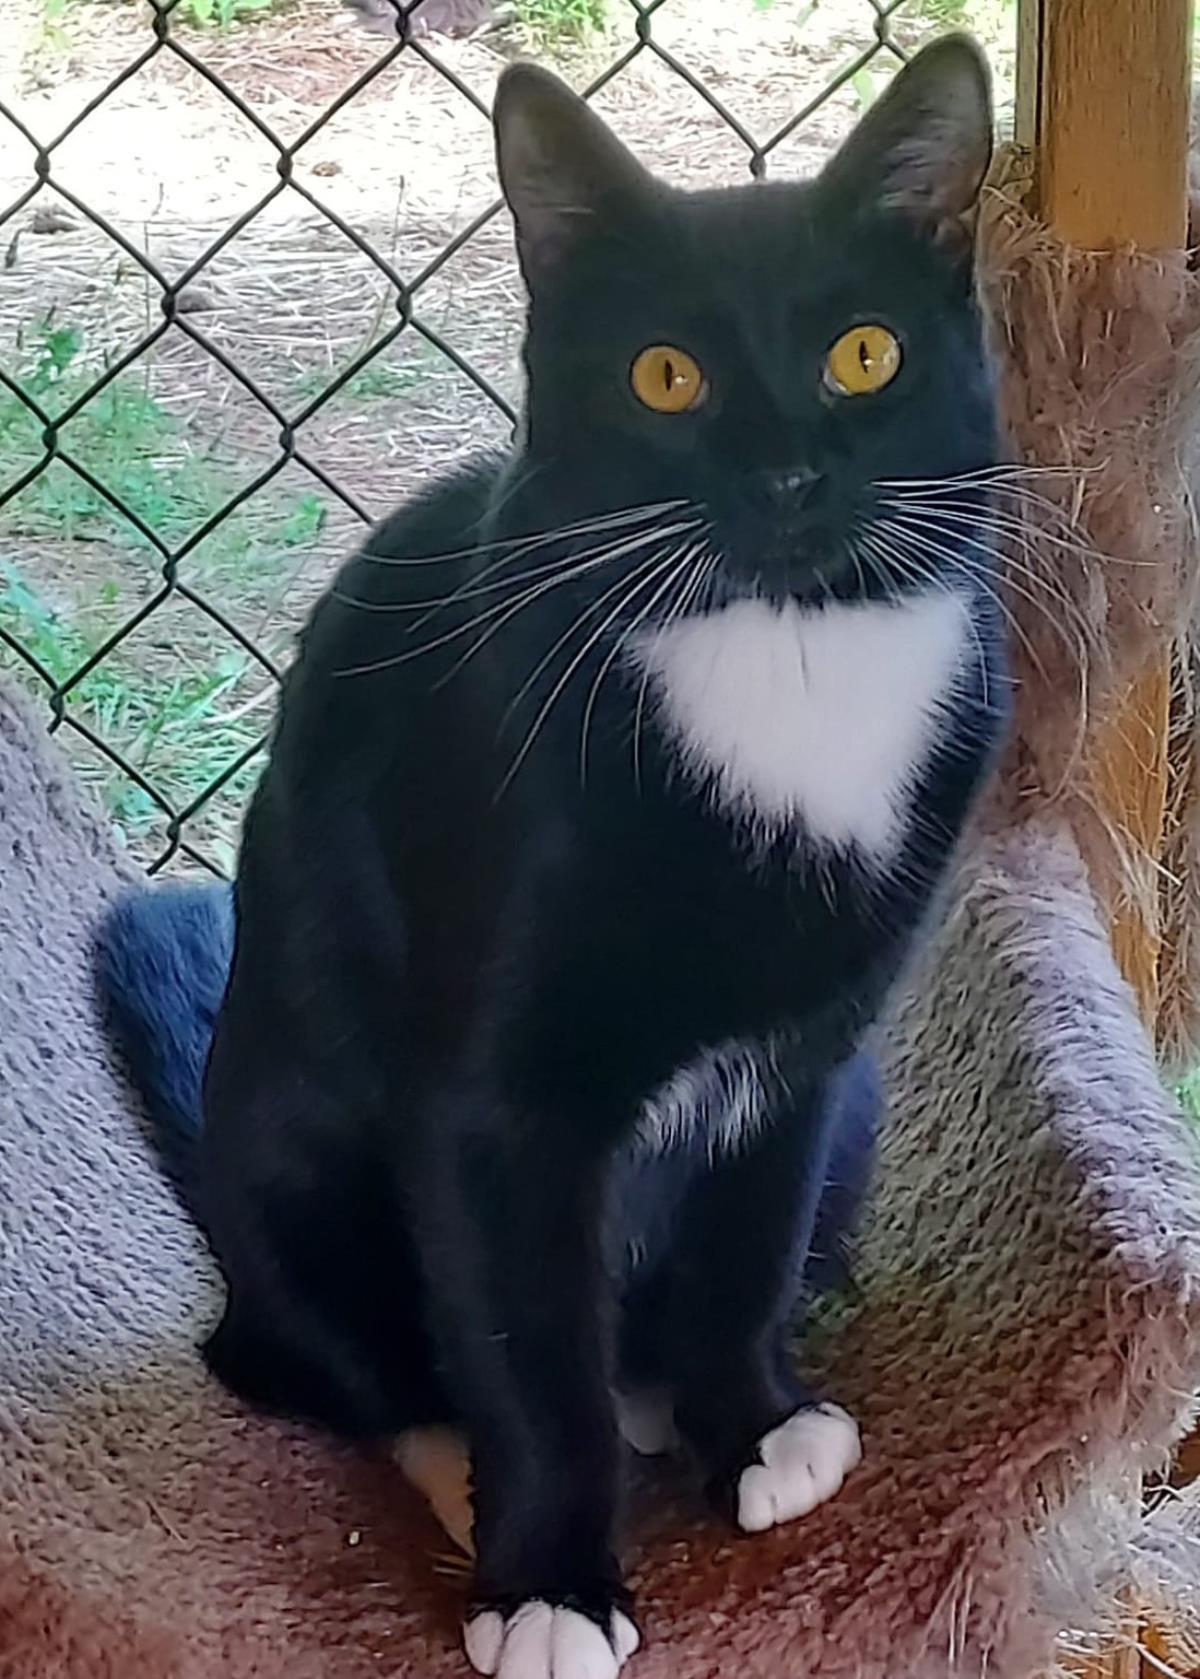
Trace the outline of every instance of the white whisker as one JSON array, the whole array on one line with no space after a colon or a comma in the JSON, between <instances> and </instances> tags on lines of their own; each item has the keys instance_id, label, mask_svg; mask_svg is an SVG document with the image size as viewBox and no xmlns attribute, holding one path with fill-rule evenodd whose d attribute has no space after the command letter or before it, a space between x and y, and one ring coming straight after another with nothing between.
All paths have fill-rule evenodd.
<instances>
[{"instance_id":1,"label":"white whisker","mask_svg":"<svg viewBox=\"0 0 1200 1679\"><path fill-rule=\"evenodd\" d=\"M648 576L641 575L638 581L628 587L615 606L574 655L539 710L521 746L496 793L497 801L503 796L528 756L544 724L574 673L611 624L615 621L642 589L656 582L664 570L674 564L676 556L672 555L661 560ZM669 586L671 580L669 576L663 588Z\"/></svg>"},{"instance_id":2,"label":"white whisker","mask_svg":"<svg viewBox=\"0 0 1200 1679\"><path fill-rule=\"evenodd\" d=\"M475 577L467 579L441 602L437 602L408 628L407 635L415 634L449 607L461 600L518 586L524 582L534 582L543 577L554 578L557 574L567 581L679 532L698 528L700 521L692 519L664 527L656 524L631 536L619 536L564 558L558 558L484 588L471 587L494 573L504 562L495 562Z\"/></svg>"},{"instance_id":3,"label":"white whisker","mask_svg":"<svg viewBox=\"0 0 1200 1679\"><path fill-rule=\"evenodd\" d=\"M604 679L624 648L657 603L657 597L652 597L639 611L617 638L597 671L588 694L581 721L579 762L581 786L586 786L587 745L593 713ZM671 585L686 575L689 564L704 549L701 542L686 550L671 575Z\"/></svg>"},{"instance_id":4,"label":"white whisker","mask_svg":"<svg viewBox=\"0 0 1200 1679\"><path fill-rule=\"evenodd\" d=\"M1047 529L1041 521L1023 519L1010 510L993 506L975 507L969 503L940 501L926 504L917 497L884 498L881 504L891 510L918 512L959 525L974 525L1002 532L1035 551L1038 540L1088 561L1100 560L1115 565L1140 565L1144 562L1124 560L1100 550L1085 536L1065 537Z\"/></svg>"},{"instance_id":5,"label":"white whisker","mask_svg":"<svg viewBox=\"0 0 1200 1679\"><path fill-rule=\"evenodd\" d=\"M983 706L991 708L991 684L987 656L979 632L979 628L974 615L968 611L966 616L968 629L975 649L980 676ZM956 592L950 579L940 573L925 569L919 574L918 581L925 581L944 595L951 596ZM910 574L903 556L897 551L889 551L886 541L881 540L878 553L884 564L898 567L905 575ZM861 540L868 544L872 539L872 532L860 532ZM879 578L879 570L873 567L875 576ZM856 567L860 563L855 555Z\"/></svg>"},{"instance_id":6,"label":"white whisker","mask_svg":"<svg viewBox=\"0 0 1200 1679\"><path fill-rule=\"evenodd\" d=\"M720 556L715 552L696 566L690 583L686 584L682 593L656 634L654 646L658 645L668 628L684 614L703 587L713 576L720 562ZM632 741L634 783L641 792L641 766L640 749L646 697L650 678L650 660L644 662L634 714ZM697 545L696 553L703 554L703 545Z\"/></svg>"},{"instance_id":7,"label":"white whisker","mask_svg":"<svg viewBox=\"0 0 1200 1679\"><path fill-rule=\"evenodd\" d=\"M658 531L648 531L622 542L587 551L591 557L580 558L565 568L554 566L552 576L527 588L514 600L509 596L433 639L369 664L346 668L334 674L341 676L369 674L395 667L444 646L495 619L491 627L441 682L455 674L480 646L513 617L547 593L662 539ZM427 619L408 627L405 634L412 635L420 628ZM696 528L697 522L689 522L683 529Z\"/></svg>"},{"instance_id":8,"label":"white whisker","mask_svg":"<svg viewBox=\"0 0 1200 1679\"><path fill-rule=\"evenodd\" d=\"M585 605L534 667L510 701L501 719L501 730L510 721L520 704L558 654L573 637L581 626L601 610L609 599L619 590L667 557L660 550L656 550L619 578L593 601Z\"/></svg>"},{"instance_id":9,"label":"white whisker","mask_svg":"<svg viewBox=\"0 0 1200 1679\"><path fill-rule=\"evenodd\" d=\"M701 520L693 519L663 526L655 525L637 534L596 546L568 556L566 560L559 558L491 583L483 582L507 561L494 563L442 599L416 605L430 608L422 618L408 628L407 633L413 634L450 605L523 585L568 569L581 576L581 562L590 561L604 564L656 542L700 528Z\"/></svg>"},{"instance_id":10,"label":"white whisker","mask_svg":"<svg viewBox=\"0 0 1200 1679\"><path fill-rule=\"evenodd\" d=\"M873 576L883 589L886 597L892 604L901 605L901 595L895 580L888 569L894 558L877 527L873 527L871 531L861 533L860 540L864 557Z\"/></svg>"},{"instance_id":11,"label":"white whisker","mask_svg":"<svg viewBox=\"0 0 1200 1679\"><path fill-rule=\"evenodd\" d=\"M498 611L499 615L434 686L435 691L449 683L502 628L526 608L563 585L574 581L612 563L615 558L623 558L649 543L640 542L618 555L605 553L557 577L536 585L525 591L509 611L507 601L486 610L471 621L470 628L474 628L491 619ZM640 572L642 564L633 566L634 573ZM627 572L622 574L622 581L628 576Z\"/></svg>"},{"instance_id":12,"label":"white whisker","mask_svg":"<svg viewBox=\"0 0 1200 1679\"><path fill-rule=\"evenodd\" d=\"M1042 589L1051 603L1061 609L1065 618L1069 619L1082 644L1091 639L1092 632L1076 602L1062 587L1024 566L1010 555L1000 557L991 545L964 531L949 534L939 530L936 524L900 517L890 522L895 526L902 527L924 539L931 530L948 542L962 542L978 550L990 559L1008 587L1046 617L1049 622L1061 631L1062 627L1046 605L1015 579L1022 578ZM961 565L977 575L979 566L956 549L944 550L955 555Z\"/></svg>"},{"instance_id":13,"label":"white whisker","mask_svg":"<svg viewBox=\"0 0 1200 1679\"><path fill-rule=\"evenodd\" d=\"M875 480L877 487L885 489L930 488L937 491L943 488L952 489L965 486L988 486L1025 478L1070 479L1094 475L1104 470L1105 462L1086 467L1068 464L1043 465L1014 462L1004 462L959 473L930 477L915 476Z\"/></svg>"},{"instance_id":14,"label":"white whisker","mask_svg":"<svg viewBox=\"0 0 1200 1679\"><path fill-rule=\"evenodd\" d=\"M594 533L624 524L631 523L687 506L686 499L676 498L669 501L649 503L594 516L548 530L469 544L463 547L427 556L402 557L363 553L361 557L370 564L401 567L434 565L492 552L502 548L535 548L557 540Z\"/></svg>"},{"instance_id":15,"label":"white whisker","mask_svg":"<svg viewBox=\"0 0 1200 1679\"><path fill-rule=\"evenodd\" d=\"M927 581L929 577L929 558L937 557L948 561L974 583L993 603L1001 613L1013 634L1018 638L1034 668L1045 683L1047 676L1045 667L1019 620L987 578L971 568L958 553L935 542L923 533L917 539L897 528L893 521L885 528L894 550L894 560L902 564L906 556L910 565L916 564L920 569L918 575ZM1065 641L1065 632L1046 614L1049 621Z\"/></svg>"},{"instance_id":16,"label":"white whisker","mask_svg":"<svg viewBox=\"0 0 1200 1679\"><path fill-rule=\"evenodd\" d=\"M859 594L861 598L866 599L869 592L866 578L864 573L862 557L858 545L858 536L862 533L856 529L852 529L847 539L847 550L854 566Z\"/></svg>"}]
</instances>

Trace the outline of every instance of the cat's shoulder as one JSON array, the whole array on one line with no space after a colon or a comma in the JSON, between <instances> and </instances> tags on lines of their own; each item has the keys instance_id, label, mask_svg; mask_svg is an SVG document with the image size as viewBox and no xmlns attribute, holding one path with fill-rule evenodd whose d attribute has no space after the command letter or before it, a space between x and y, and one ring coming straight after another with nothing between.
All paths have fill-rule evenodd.
<instances>
[{"instance_id":1,"label":"cat's shoulder","mask_svg":"<svg viewBox=\"0 0 1200 1679\"><path fill-rule=\"evenodd\" d=\"M348 680L358 673L400 674L410 668L397 657L406 649L407 628L413 621L412 603L431 593L438 596L453 588L458 556L473 554L506 464L502 456L480 454L430 484L373 527L363 544L343 565L311 611L299 635L296 656L285 675L272 746L272 777L279 778L279 761L294 756L308 765L319 751L334 751L341 731L361 732L385 701L379 681Z\"/></svg>"},{"instance_id":2,"label":"cat's shoulder","mask_svg":"<svg viewBox=\"0 0 1200 1679\"><path fill-rule=\"evenodd\" d=\"M473 456L448 473L434 480L375 525L351 565L364 560L417 558L447 552L447 544L454 543L459 547L477 542L482 527L509 466L508 457L495 451Z\"/></svg>"},{"instance_id":3,"label":"cat's shoulder","mask_svg":"<svg viewBox=\"0 0 1200 1679\"><path fill-rule=\"evenodd\" d=\"M507 469L506 458L496 453L475 456L413 495L373 527L360 547L345 561L314 608L300 636L301 661L321 665L338 648L340 656L349 645L372 643L395 626L412 603L448 592L478 550L494 499Z\"/></svg>"},{"instance_id":4,"label":"cat's shoulder","mask_svg":"<svg viewBox=\"0 0 1200 1679\"><path fill-rule=\"evenodd\" d=\"M332 594L360 593L370 597L404 591L410 580L426 593L438 575L437 568L468 556L480 545L493 503L508 466L504 456L490 454L474 457L421 490L373 527L366 540L339 573Z\"/></svg>"}]
</instances>

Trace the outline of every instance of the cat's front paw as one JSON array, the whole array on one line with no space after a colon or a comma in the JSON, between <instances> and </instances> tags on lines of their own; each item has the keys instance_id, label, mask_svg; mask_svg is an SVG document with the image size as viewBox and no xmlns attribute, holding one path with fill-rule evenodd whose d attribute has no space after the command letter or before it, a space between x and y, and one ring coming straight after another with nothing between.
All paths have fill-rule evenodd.
<instances>
[{"instance_id":1,"label":"cat's front paw","mask_svg":"<svg viewBox=\"0 0 1200 1679\"><path fill-rule=\"evenodd\" d=\"M802 1517L836 1494L847 1476L861 1462L862 1452L858 1427L851 1416L836 1405L824 1404L800 1409L758 1442L758 1461L745 1468L738 1479L736 1501L738 1524L743 1531L757 1533Z\"/></svg>"},{"instance_id":2,"label":"cat's front paw","mask_svg":"<svg viewBox=\"0 0 1200 1679\"><path fill-rule=\"evenodd\" d=\"M492 1609L475 1613L464 1625L464 1646L473 1670L489 1679L614 1679L641 1643L634 1623L620 1610L612 1610L607 1633L595 1620L576 1610L533 1599L506 1616Z\"/></svg>"}]
</instances>

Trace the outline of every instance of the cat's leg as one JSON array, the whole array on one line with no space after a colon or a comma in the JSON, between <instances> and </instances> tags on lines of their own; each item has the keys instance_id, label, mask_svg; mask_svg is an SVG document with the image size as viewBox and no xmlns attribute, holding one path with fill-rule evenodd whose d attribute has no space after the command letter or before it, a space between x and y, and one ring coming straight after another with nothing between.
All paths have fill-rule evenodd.
<instances>
[{"instance_id":1,"label":"cat's leg","mask_svg":"<svg viewBox=\"0 0 1200 1679\"><path fill-rule=\"evenodd\" d=\"M424 1324L422 1272L403 1223L401 1204L378 1144L365 1056L346 1066L311 1052L312 1039L272 1016L269 999L239 995L221 1024L210 1062L198 1181L207 1231L227 1286L226 1310L205 1347L208 1365L224 1384L255 1407L307 1420L351 1438L385 1440L405 1428L445 1422L451 1418Z\"/></svg>"},{"instance_id":2,"label":"cat's leg","mask_svg":"<svg viewBox=\"0 0 1200 1679\"><path fill-rule=\"evenodd\" d=\"M324 1206L299 1204L295 1209L314 1234L304 1253L298 1233L292 1240L262 1217L261 1204L243 1208L251 1213L237 1239L219 1250L228 1290L224 1314L204 1346L205 1363L223 1384L256 1409L307 1421L350 1439L382 1442L409 1430L453 1422L422 1320L421 1279L402 1243L379 1240L364 1220L355 1233L329 1219ZM376 1277L387 1276L389 1291L338 1258L356 1233L362 1248L378 1256ZM314 1255L325 1260L321 1274L314 1271ZM384 1308L376 1311L368 1289Z\"/></svg>"},{"instance_id":3,"label":"cat's leg","mask_svg":"<svg viewBox=\"0 0 1200 1679\"><path fill-rule=\"evenodd\" d=\"M799 1517L836 1492L860 1457L858 1428L844 1410L818 1401L803 1388L787 1352L799 1296L803 1257L809 1250L829 1155L831 1127L836 1117L825 1082L791 1078L785 1097L757 1130L714 1158L709 1170L693 1179L668 1259L631 1301L630 1358L640 1374L667 1382L674 1393L677 1426L708 1472L714 1494L745 1531L757 1531Z\"/></svg>"},{"instance_id":4,"label":"cat's leg","mask_svg":"<svg viewBox=\"0 0 1200 1679\"><path fill-rule=\"evenodd\" d=\"M468 1135L461 1115L442 1123L411 1196L416 1236L425 1268L431 1327L449 1389L471 1444L476 1565L473 1602L465 1628L466 1651L477 1672L506 1679L613 1679L638 1643L614 1551L619 1472L618 1436L610 1385L608 1286L601 1251L604 1161L581 1153L579 1127L568 1114L544 1124L531 1116L492 1112Z\"/></svg>"}]
</instances>

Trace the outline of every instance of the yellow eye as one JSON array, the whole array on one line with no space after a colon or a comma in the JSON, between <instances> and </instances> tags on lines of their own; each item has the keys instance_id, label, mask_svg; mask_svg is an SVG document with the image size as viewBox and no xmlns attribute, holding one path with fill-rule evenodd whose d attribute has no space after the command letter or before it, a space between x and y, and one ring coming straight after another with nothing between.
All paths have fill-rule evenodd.
<instances>
[{"instance_id":1,"label":"yellow eye","mask_svg":"<svg viewBox=\"0 0 1200 1679\"><path fill-rule=\"evenodd\" d=\"M900 369L902 353L899 341L889 329L879 324L865 324L853 328L837 340L829 351L825 361L824 382L828 389L839 396L856 396L876 393L891 383Z\"/></svg>"},{"instance_id":2,"label":"yellow eye","mask_svg":"<svg viewBox=\"0 0 1200 1679\"><path fill-rule=\"evenodd\" d=\"M687 352L670 345L654 345L642 350L631 365L630 380L634 393L645 406L659 413L678 414L697 407L707 395L707 382L700 366Z\"/></svg>"}]
</instances>

